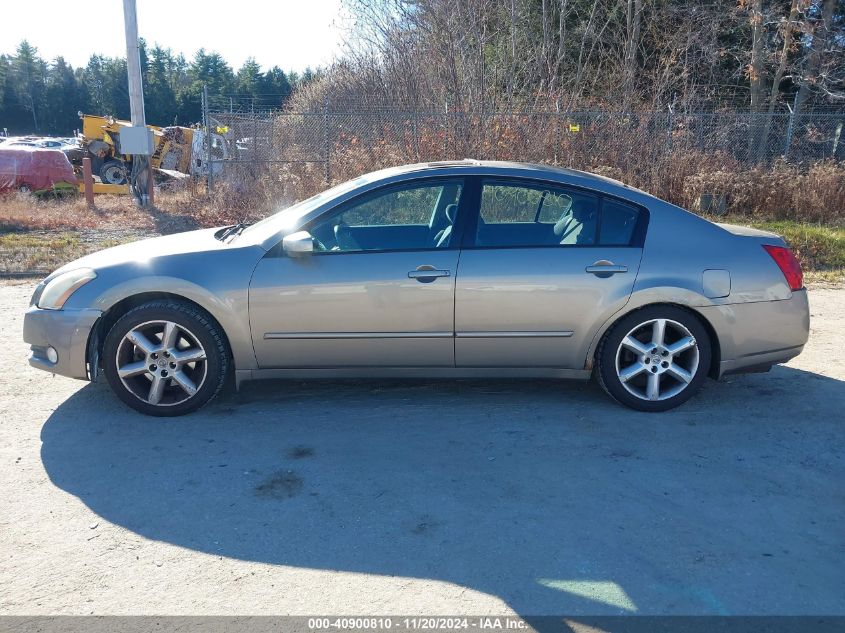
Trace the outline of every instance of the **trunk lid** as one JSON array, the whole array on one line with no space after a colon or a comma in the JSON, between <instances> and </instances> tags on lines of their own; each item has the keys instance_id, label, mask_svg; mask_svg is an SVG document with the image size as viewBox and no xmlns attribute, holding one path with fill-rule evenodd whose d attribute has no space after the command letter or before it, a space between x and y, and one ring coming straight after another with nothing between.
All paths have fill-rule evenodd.
<instances>
[{"instance_id":1,"label":"trunk lid","mask_svg":"<svg viewBox=\"0 0 845 633\"><path fill-rule=\"evenodd\" d=\"M734 235L740 236L773 239L782 241L781 236L771 232L745 226L735 225L723 223L716 223L717 226Z\"/></svg>"}]
</instances>

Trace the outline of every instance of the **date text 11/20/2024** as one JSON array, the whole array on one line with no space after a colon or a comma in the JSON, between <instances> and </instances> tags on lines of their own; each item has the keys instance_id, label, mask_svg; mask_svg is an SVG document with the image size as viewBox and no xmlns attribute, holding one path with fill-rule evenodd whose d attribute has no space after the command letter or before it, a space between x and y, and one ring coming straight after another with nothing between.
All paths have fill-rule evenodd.
<instances>
[{"instance_id":1,"label":"date text 11/20/2024","mask_svg":"<svg viewBox=\"0 0 845 633\"><path fill-rule=\"evenodd\" d=\"M366 630L415 630L438 631L481 630L527 630L531 627L520 617L496 617L484 616L475 618L467 617L401 617L397 618L385 617L343 617L333 618L325 617L308 619L308 630L316 632L320 631L343 630L359 631Z\"/></svg>"}]
</instances>

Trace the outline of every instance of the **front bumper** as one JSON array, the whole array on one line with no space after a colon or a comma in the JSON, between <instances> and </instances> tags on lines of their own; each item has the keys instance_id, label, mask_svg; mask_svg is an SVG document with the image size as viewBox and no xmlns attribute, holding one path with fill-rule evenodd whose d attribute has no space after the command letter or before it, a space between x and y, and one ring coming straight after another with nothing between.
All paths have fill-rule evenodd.
<instances>
[{"instance_id":1,"label":"front bumper","mask_svg":"<svg viewBox=\"0 0 845 633\"><path fill-rule=\"evenodd\" d=\"M45 310L32 306L26 311L24 319L23 340L31 346L32 352L29 361L31 366L56 374L78 379L88 379L87 350L91 330L101 315L101 311L92 309L74 310ZM47 358L47 347L54 347L59 359L54 363Z\"/></svg>"}]
</instances>

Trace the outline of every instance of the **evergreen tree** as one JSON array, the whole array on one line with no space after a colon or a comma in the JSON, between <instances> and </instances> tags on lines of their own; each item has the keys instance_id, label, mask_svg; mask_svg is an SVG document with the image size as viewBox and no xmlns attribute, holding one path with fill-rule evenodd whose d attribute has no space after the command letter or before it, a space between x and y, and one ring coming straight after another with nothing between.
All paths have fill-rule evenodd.
<instances>
[{"instance_id":1,"label":"evergreen tree","mask_svg":"<svg viewBox=\"0 0 845 633\"><path fill-rule=\"evenodd\" d=\"M80 127L78 112L130 119L126 59L92 55L84 67L74 69L60 56L50 64L38 56L37 49L26 41L22 41L14 54L0 54L0 129L6 127L12 135L33 133L66 136ZM157 44L150 47L142 39L139 43L147 120L152 124L164 126L175 124L190 125L202 120L201 99L203 86L207 86L213 103L228 105L228 98L221 102L220 97L238 94L241 106L245 98L257 109L277 109L302 80L296 73L287 74L276 66L265 72L254 59L248 59L236 74L219 53L199 50L191 61ZM306 76L315 77L309 69Z\"/></svg>"},{"instance_id":2,"label":"evergreen tree","mask_svg":"<svg viewBox=\"0 0 845 633\"><path fill-rule=\"evenodd\" d=\"M82 75L85 88L88 94L87 102L89 113L106 116L110 115L122 119L128 119L130 115L127 80L126 59L106 58L95 54L90 59Z\"/></svg>"},{"instance_id":3,"label":"evergreen tree","mask_svg":"<svg viewBox=\"0 0 845 633\"><path fill-rule=\"evenodd\" d=\"M45 130L53 133L67 135L73 130L80 127L78 113L83 104L83 90L71 66L67 64L63 57L58 57L48 69L47 74L45 100L46 106L42 122Z\"/></svg>"},{"instance_id":4,"label":"evergreen tree","mask_svg":"<svg viewBox=\"0 0 845 633\"><path fill-rule=\"evenodd\" d=\"M46 65L44 61L37 56L37 49L25 40L18 47L16 53L11 62L11 77L12 91L18 111L14 121L18 125L29 129L34 132L40 132L40 119L44 105ZM21 112L27 114L20 116Z\"/></svg>"},{"instance_id":5,"label":"evergreen tree","mask_svg":"<svg viewBox=\"0 0 845 633\"><path fill-rule=\"evenodd\" d=\"M177 113L177 105L176 96L169 75L168 68L172 63L171 52L156 45L150 52L144 84L144 89L146 112L147 119L154 124L164 126L173 124Z\"/></svg>"},{"instance_id":6,"label":"evergreen tree","mask_svg":"<svg viewBox=\"0 0 845 633\"><path fill-rule=\"evenodd\" d=\"M293 88L292 83L284 72L277 66L275 66L267 72L265 76L266 94L273 95L273 102L269 107L281 107L283 103L292 92Z\"/></svg>"},{"instance_id":7,"label":"evergreen tree","mask_svg":"<svg viewBox=\"0 0 845 633\"><path fill-rule=\"evenodd\" d=\"M5 55L0 55L0 120L2 120L6 102L7 78L10 71L10 65L8 57Z\"/></svg>"},{"instance_id":8,"label":"evergreen tree","mask_svg":"<svg viewBox=\"0 0 845 633\"><path fill-rule=\"evenodd\" d=\"M187 69L188 84L179 96L177 110L180 123L184 125L202 121L202 98L203 86L207 86L209 95L216 96L232 94L235 83L235 77L231 68L219 53L206 53L204 49L200 49L196 54L194 59Z\"/></svg>"}]
</instances>

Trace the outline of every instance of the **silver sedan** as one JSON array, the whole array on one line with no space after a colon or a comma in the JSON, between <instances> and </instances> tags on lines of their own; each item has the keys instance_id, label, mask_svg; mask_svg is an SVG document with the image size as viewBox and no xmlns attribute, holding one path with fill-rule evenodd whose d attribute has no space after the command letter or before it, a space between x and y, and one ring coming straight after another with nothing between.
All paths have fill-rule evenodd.
<instances>
[{"instance_id":1,"label":"silver sedan","mask_svg":"<svg viewBox=\"0 0 845 633\"><path fill-rule=\"evenodd\" d=\"M368 174L289 207L253 225L201 230L138 242L97 252L60 268L37 286L24 322L24 340L32 346L31 365L56 374L95 381L103 373L117 396L134 409L153 415L177 415L193 411L214 397L228 382L287 377L494 377L596 379L620 403L645 411L664 411L690 399L707 377L717 378L732 372L765 370L800 353L809 335L809 311L800 266L782 239L771 233L710 222L622 183L578 171L536 165L469 160L411 165Z\"/></svg>"}]
</instances>

